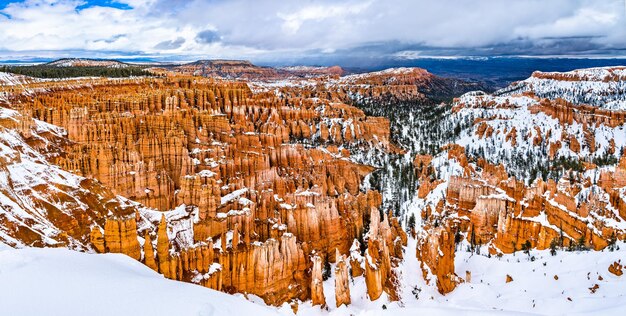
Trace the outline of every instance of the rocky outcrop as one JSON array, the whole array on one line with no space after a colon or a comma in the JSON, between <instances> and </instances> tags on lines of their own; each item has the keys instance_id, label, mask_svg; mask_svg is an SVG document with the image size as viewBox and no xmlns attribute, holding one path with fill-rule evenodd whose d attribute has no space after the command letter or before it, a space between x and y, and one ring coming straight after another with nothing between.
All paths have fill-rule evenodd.
<instances>
[{"instance_id":1,"label":"rocky outcrop","mask_svg":"<svg viewBox=\"0 0 626 316\"><path fill-rule=\"evenodd\" d=\"M164 215L162 215L161 220L158 226L157 235L157 251L158 267L158 271L168 278L175 278L175 271L172 275L173 270L174 272L176 268L171 266L176 264L172 262L170 256L170 250L169 252L170 245L167 228L167 222Z\"/></svg>"},{"instance_id":2,"label":"rocky outcrop","mask_svg":"<svg viewBox=\"0 0 626 316\"><path fill-rule=\"evenodd\" d=\"M263 243L253 243L245 249L229 249L220 255L219 262L221 266L222 290L229 292L246 292L263 297L268 304L280 304L293 298L306 299L309 286L305 272L308 266L305 260L305 253L300 244L297 243L295 236L288 234L283 234L278 240L270 239Z\"/></svg>"},{"instance_id":3,"label":"rocky outcrop","mask_svg":"<svg viewBox=\"0 0 626 316\"><path fill-rule=\"evenodd\" d=\"M236 78L255 79L278 79L278 73L275 69L267 67L260 67L252 64L251 62L242 60L199 60L197 61L173 67L169 70L179 73L187 75L197 76L214 77L234 79Z\"/></svg>"},{"instance_id":4,"label":"rocky outcrop","mask_svg":"<svg viewBox=\"0 0 626 316\"><path fill-rule=\"evenodd\" d=\"M336 307L340 307L342 305L350 305L351 302L349 282L348 265L347 258L343 255L342 255L337 251L335 256L336 260L335 272L335 291Z\"/></svg>"},{"instance_id":5,"label":"rocky outcrop","mask_svg":"<svg viewBox=\"0 0 626 316\"><path fill-rule=\"evenodd\" d=\"M144 248L143 246L144 252L144 264L153 270L158 271L158 267L156 262L155 260L154 247L153 247L150 235L148 231L147 230L144 236Z\"/></svg>"},{"instance_id":6,"label":"rocky outcrop","mask_svg":"<svg viewBox=\"0 0 626 316\"><path fill-rule=\"evenodd\" d=\"M477 244L482 244L491 240L495 237L500 220L506 218L508 214L512 214L514 206L515 200L505 195L497 195L482 195L476 198L476 204L470 212L471 234L475 238L474 242Z\"/></svg>"},{"instance_id":7,"label":"rocky outcrop","mask_svg":"<svg viewBox=\"0 0 626 316\"><path fill-rule=\"evenodd\" d=\"M486 88L478 84L447 78L438 77L421 68L392 68L381 71L369 73L345 76L338 81L337 85L343 89L348 90L350 94L373 99L382 99L391 97L396 100L405 101L413 101L418 100L425 101L429 99L442 99L449 98L468 91L479 90Z\"/></svg>"},{"instance_id":8,"label":"rocky outcrop","mask_svg":"<svg viewBox=\"0 0 626 316\"><path fill-rule=\"evenodd\" d=\"M141 249L138 241L137 228L137 224L134 217L129 218L111 219L107 219L104 228L104 246L105 252L118 253L123 253L137 260L141 260ZM99 241L95 238L96 243Z\"/></svg>"},{"instance_id":9,"label":"rocky outcrop","mask_svg":"<svg viewBox=\"0 0 626 316\"><path fill-rule=\"evenodd\" d=\"M242 60L199 60L191 63L163 67L162 69L171 73L196 76L243 80L241 79L270 81L292 79L290 80L320 78L337 78L346 73L340 66L322 67L312 67L304 66L284 67L274 68L257 66L248 61Z\"/></svg>"},{"instance_id":10,"label":"rocky outcrop","mask_svg":"<svg viewBox=\"0 0 626 316\"><path fill-rule=\"evenodd\" d=\"M390 227L388 217L384 214L382 222L378 210L373 208L370 217L370 229L368 233L368 247L366 251L364 263L365 267L364 272L368 295L371 300L376 300L382 295L383 291L387 294L390 300L398 300L397 287L395 272L392 269L392 258L398 258L397 251L402 249L398 247L394 247L395 243L402 245L402 240L406 240L406 234L402 231L404 238L400 237L395 229Z\"/></svg>"},{"instance_id":11,"label":"rocky outcrop","mask_svg":"<svg viewBox=\"0 0 626 316\"><path fill-rule=\"evenodd\" d=\"M358 240L355 239L350 250L350 258L349 256L350 262L351 274L352 278L362 276L364 273L364 268L363 266L364 262L364 258L361 253L361 245Z\"/></svg>"},{"instance_id":12,"label":"rocky outcrop","mask_svg":"<svg viewBox=\"0 0 626 316\"><path fill-rule=\"evenodd\" d=\"M622 276L623 274L623 266L621 263L621 261L616 261L618 262L615 262L608 267L608 271L613 274L617 276Z\"/></svg>"},{"instance_id":13,"label":"rocky outcrop","mask_svg":"<svg viewBox=\"0 0 626 316\"><path fill-rule=\"evenodd\" d=\"M513 281L513 278L509 275L507 274L506 276L505 283L509 283Z\"/></svg>"},{"instance_id":14,"label":"rocky outcrop","mask_svg":"<svg viewBox=\"0 0 626 316\"><path fill-rule=\"evenodd\" d=\"M312 264L313 262L311 281L311 300L313 305L318 305L325 306L326 304L323 288L322 267L323 265L321 256L315 255L311 257Z\"/></svg>"},{"instance_id":15,"label":"rocky outcrop","mask_svg":"<svg viewBox=\"0 0 626 316\"><path fill-rule=\"evenodd\" d=\"M95 226L93 226L90 235L90 240L93 245L96 252L101 253L105 253L106 251L105 246L105 242L104 237L100 228Z\"/></svg>"},{"instance_id":16,"label":"rocky outcrop","mask_svg":"<svg viewBox=\"0 0 626 316\"><path fill-rule=\"evenodd\" d=\"M439 227L426 227L423 233L419 236L417 248L417 258L420 262L423 275L426 280L431 280L434 278L438 289L440 293L445 294L450 292L455 289L460 280L455 273L454 259L455 253L455 246L454 237L450 225L441 224Z\"/></svg>"}]
</instances>

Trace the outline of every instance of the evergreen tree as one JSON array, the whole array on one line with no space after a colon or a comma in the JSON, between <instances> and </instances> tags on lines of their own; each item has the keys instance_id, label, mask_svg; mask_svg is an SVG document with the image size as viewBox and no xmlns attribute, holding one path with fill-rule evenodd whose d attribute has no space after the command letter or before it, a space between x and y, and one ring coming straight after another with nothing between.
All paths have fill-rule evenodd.
<instances>
[{"instance_id":1,"label":"evergreen tree","mask_svg":"<svg viewBox=\"0 0 626 316\"><path fill-rule=\"evenodd\" d=\"M329 279L330 278L332 274L331 267L329 260L325 260L322 275L323 281L325 281Z\"/></svg>"},{"instance_id":2,"label":"evergreen tree","mask_svg":"<svg viewBox=\"0 0 626 316\"><path fill-rule=\"evenodd\" d=\"M408 227L409 232L413 229L415 228L416 221L414 213L411 213L407 225L407 229Z\"/></svg>"},{"instance_id":3,"label":"evergreen tree","mask_svg":"<svg viewBox=\"0 0 626 316\"><path fill-rule=\"evenodd\" d=\"M557 243L556 239L553 239L550 244L550 253L553 257L554 256L557 254L557 249L558 241Z\"/></svg>"},{"instance_id":4,"label":"evergreen tree","mask_svg":"<svg viewBox=\"0 0 626 316\"><path fill-rule=\"evenodd\" d=\"M530 255L530 251L532 247L532 245L530 241L528 240L527 239L523 245L522 244L522 249L525 254Z\"/></svg>"}]
</instances>

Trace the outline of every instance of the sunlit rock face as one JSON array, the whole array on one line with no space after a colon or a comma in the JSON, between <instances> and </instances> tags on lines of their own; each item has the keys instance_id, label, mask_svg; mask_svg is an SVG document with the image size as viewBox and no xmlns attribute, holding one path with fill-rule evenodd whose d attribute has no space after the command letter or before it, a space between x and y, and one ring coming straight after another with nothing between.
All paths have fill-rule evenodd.
<instances>
[{"instance_id":1,"label":"sunlit rock face","mask_svg":"<svg viewBox=\"0 0 626 316\"><path fill-rule=\"evenodd\" d=\"M325 305L320 269L328 262L337 262L337 304L350 304L348 264L354 273L368 270L363 261L349 260L354 241L362 239L372 222L369 214L377 214L382 201L380 193L363 187L364 179L375 167L354 162L349 150L377 150L383 153L399 150L390 142L389 120L367 116L354 106L330 100L296 97L284 98L272 93L252 91L246 83L174 76L166 78L59 81L39 84L31 90L12 91L12 105L22 109L10 127L21 132L25 140L47 136L55 143L33 148L49 168L70 173L89 191L101 192L97 197L76 195L86 206L79 214L69 215L67 220L81 232L65 228L80 237L81 247L98 252L124 253L169 278L195 283L230 293L248 293L260 296L269 304L311 299L316 304ZM399 258L406 237L397 220L375 218L383 228L369 241L378 258L375 281L372 300L383 290L392 292L394 285L386 281L392 270L392 258ZM53 124L55 134L38 135L37 124ZM219 67L235 73L249 66L225 64ZM318 76L327 70L316 69L311 76ZM26 240L27 236L16 233L14 238ZM281 71L302 72L307 70L290 69ZM338 76L339 69L327 69Z\"/></svg>"},{"instance_id":2,"label":"sunlit rock face","mask_svg":"<svg viewBox=\"0 0 626 316\"><path fill-rule=\"evenodd\" d=\"M459 282L459 278L456 276L454 265L455 249L454 234L449 226L439 226L437 227L427 227L419 238L417 256L421 263L421 267L424 278L430 281L433 278L440 293L445 294L453 291Z\"/></svg>"},{"instance_id":3,"label":"sunlit rock face","mask_svg":"<svg viewBox=\"0 0 626 316\"><path fill-rule=\"evenodd\" d=\"M490 255L507 254L529 249L584 249L601 250L626 237L626 213L623 201L625 161L619 149L626 145L623 100L624 69L619 67L582 69L566 73L534 73L532 77L491 94L475 92L465 94L454 101L448 123L452 126L465 124L452 143L441 147L442 152L436 155L417 155L413 163L421 182L417 197L423 230L418 236L418 253L426 279L436 277L439 291L445 293L454 289L454 268L449 259L455 248L450 246L464 240L474 248L487 245Z\"/></svg>"}]
</instances>

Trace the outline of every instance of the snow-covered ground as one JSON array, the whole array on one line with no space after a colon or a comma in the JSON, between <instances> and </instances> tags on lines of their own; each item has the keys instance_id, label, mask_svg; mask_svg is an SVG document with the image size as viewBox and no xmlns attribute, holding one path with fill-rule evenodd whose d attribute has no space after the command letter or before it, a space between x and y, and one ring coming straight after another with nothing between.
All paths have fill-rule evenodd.
<instances>
[{"instance_id":1,"label":"snow-covered ground","mask_svg":"<svg viewBox=\"0 0 626 316\"><path fill-rule=\"evenodd\" d=\"M0 243L0 315L9 315L35 316L44 315L93 315L154 315L251 315L258 316L279 314L277 310L249 302L239 295L233 296L192 284L168 280L142 264L124 255L118 254L89 254L71 251L66 249L36 248L13 249Z\"/></svg>"},{"instance_id":2,"label":"snow-covered ground","mask_svg":"<svg viewBox=\"0 0 626 316\"><path fill-rule=\"evenodd\" d=\"M400 302L389 302L386 295L373 302L367 298L364 277L358 277L351 281L352 305L335 308L333 277L324 282L324 291L329 308L325 310L306 301L299 306L298 315L542 315L624 315L626 308L626 276L618 277L608 272L608 265L619 259L626 260L626 245L616 252L560 252L552 257L548 251L533 251L528 255L521 252L499 258L488 258L484 255L471 254L460 245L455 262L457 274L465 279L465 271L471 271L471 282L460 284L455 291L445 296L438 294L433 280L429 286L422 278L419 263L415 257L415 240L410 238L404 261L397 269L401 280L400 294L402 298ZM0 243L0 304L3 315L51 315L90 315L294 315L288 303L278 308L264 306L259 298L250 296L248 301L240 294L233 296L191 284L168 280L135 260L120 254L89 254L54 248L27 248L16 250ZM513 282L505 283L507 274L513 278ZM590 290L596 283L599 287L594 294ZM418 299L412 292L419 288Z\"/></svg>"},{"instance_id":3,"label":"snow-covered ground","mask_svg":"<svg viewBox=\"0 0 626 316\"><path fill-rule=\"evenodd\" d=\"M462 283L451 293L444 296L438 293L433 279L430 286L423 280L419 264L415 256L415 239L409 239L409 244L406 249L405 258L398 269L401 275L401 302L388 302L385 295L373 303L367 299L364 279L360 277L353 280L351 286L352 305L335 308L334 289L334 278L324 282L324 290L329 311L322 310L307 303L300 306L298 315L319 315L320 313L334 315L531 315L626 315L626 275L619 277L608 272L608 265L620 259L626 262L626 244L620 244L621 250L613 252L605 251L572 252L558 251L557 256L551 256L549 250L541 251L531 251L529 255L519 252L514 255L505 255L500 258L487 257L487 248L482 248L482 256L465 251L466 245L460 245L456 253L455 266L457 275L465 279L466 271L471 271L471 282ZM596 283L599 287L594 294L590 290ZM414 288L420 289L417 299L413 293ZM506 283L507 274L513 278L512 282ZM281 311L287 311L286 306Z\"/></svg>"}]
</instances>

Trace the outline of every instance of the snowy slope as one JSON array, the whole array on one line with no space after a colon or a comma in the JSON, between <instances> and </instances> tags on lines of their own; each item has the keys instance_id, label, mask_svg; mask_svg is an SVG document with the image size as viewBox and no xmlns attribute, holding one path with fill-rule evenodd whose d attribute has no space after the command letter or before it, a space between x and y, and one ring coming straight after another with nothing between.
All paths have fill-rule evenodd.
<instances>
[{"instance_id":1,"label":"snowy slope","mask_svg":"<svg viewBox=\"0 0 626 316\"><path fill-rule=\"evenodd\" d=\"M535 72L532 76L525 80L515 83L510 86L496 93L508 95L512 93L518 93L531 91L536 95L543 98L561 98L576 104L587 104L596 106L607 109L618 110L626 110L626 67L601 67L597 68L580 69L562 73L554 72Z\"/></svg>"},{"instance_id":2,"label":"snowy slope","mask_svg":"<svg viewBox=\"0 0 626 316\"><path fill-rule=\"evenodd\" d=\"M275 310L250 303L242 297L230 295L187 283L173 281L166 279L142 264L124 255L118 254L95 255L76 252L64 249L37 248L13 249L4 249L0 245L0 315L62 315L66 316L79 315L138 315L251 315L260 316L278 314Z\"/></svg>"},{"instance_id":3,"label":"snowy slope","mask_svg":"<svg viewBox=\"0 0 626 316\"><path fill-rule=\"evenodd\" d=\"M324 282L324 290L329 306L327 311L306 301L299 306L298 315L571 315L579 314L622 315L626 307L626 283L623 278L612 275L606 269L615 260L626 258L626 246L615 252L560 252L554 257L547 251L531 251L534 261L526 254L504 255L500 260L459 250L456 260L456 274L465 276L465 271L472 271L472 281L461 285L453 292L445 296L440 295L433 285L429 285L422 279L419 264L415 257L415 240L411 238L406 251L406 259L399 267L402 298L400 302L389 302L385 294L373 303L367 298L364 277L358 277L351 281L351 306L334 307L334 277ZM288 303L279 308L267 307L256 297L250 297L257 305L238 295L234 296L186 283L168 280L135 260L120 254L93 255L63 249L37 248L12 249L0 243L0 293L3 315L47 315L54 310L56 315L214 315L294 315ZM513 277L514 282L504 283L507 273ZM599 288L594 294L588 289L597 283ZM417 299L412 292L415 287L421 289ZM72 304L67 304L68 297L72 297Z\"/></svg>"},{"instance_id":4,"label":"snowy slope","mask_svg":"<svg viewBox=\"0 0 626 316\"><path fill-rule=\"evenodd\" d=\"M22 86L23 84L40 81L38 79L21 75L13 74L12 73L0 72L0 103L7 103L9 94L8 90L10 90L15 86Z\"/></svg>"},{"instance_id":5,"label":"snowy slope","mask_svg":"<svg viewBox=\"0 0 626 316\"><path fill-rule=\"evenodd\" d=\"M415 257L415 239L410 239L406 248L405 259L397 269L400 273L401 285L400 292L401 302L388 302L385 293L378 301L371 302L367 297L363 277L355 278L351 284L352 305L335 308L334 301L334 278L323 283L330 315L510 315L623 315L626 310L626 276L618 277L608 272L608 266L619 259L626 260L626 244L622 245L621 250L613 252L571 252L559 251L556 256L551 256L549 250L541 251L531 251L529 256L520 252L514 255L505 255L500 258L474 254L463 250L467 245L460 245L455 262L457 275L465 277L466 270L472 273L471 282L462 283L451 293L444 296L438 293L434 285L427 285L422 278L419 268L419 263ZM322 310L307 303L300 306L298 315L319 315ZM412 292L414 287L419 288L419 300ZM591 293L590 288L596 284L600 285L595 293ZM514 280L509 283L504 282L508 273ZM481 253L488 253L486 246ZM531 255L536 259L531 261Z\"/></svg>"},{"instance_id":6,"label":"snowy slope","mask_svg":"<svg viewBox=\"0 0 626 316\"><path fill-rule=\"evenodd\" d=\"M541 112L532 114L531 107L540 104L538 100L519 95L503 96L491 96L487 95L479 96L468 94L460 98L457 104L459 110L450 118L459 122L471 118L471 121L482 120L493 133L477 133L482 124L475 124L469 129L463 131L455 143L462 145L470 154L478 153L492 163L504 163L508 171L520 178L527 178L530 169L518 168L548 160L549 144L558 145L556 155L552 159L561 157L572 157L583 160L591 160L608 154L610 141L614 141L614 148L619 149L626 146L626 125L613 127L603 124L590 124L586 127L575 121L571 124L565 124L556 119ZM566 140L569 135L576 139L581 146L579 152L572 151ZM591 150L585 134L585 127L594 138L594 151ZM477 103L490 103L494 105L487 107L477 107ZM515 136L510 133L513 129L517 130ZM539 144L535 143L535 139L540 139Z\"/></svg>"},{"instance_id":7,"label":"snowy slope","mask_svg":"<svg viewBox=\"0 0 626 316\"><path fill-rule=\"evenodd\" d=\"M74 249L88 250L90 225L103 224L105 216L133 213L126 199L115 195L97 182L72 174L49 162L49 158L62 153L59 144L64 141L65 132L62 128L32 119L16 111L0 107L0 241L15 247L34 246L65 246Z\"/></svg>"},{"instance_id":8,"label":"snowy slope","mask_svg":"<svg viewBox=\"0 0 626 316\"><path fill-rule=\"evenodd\" d=\"M9 86L20 85L33 82L39 81L38 79L21 75L13 74L12 73L0 72L0 86Z\"/></svg>"}]
</instances>

